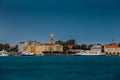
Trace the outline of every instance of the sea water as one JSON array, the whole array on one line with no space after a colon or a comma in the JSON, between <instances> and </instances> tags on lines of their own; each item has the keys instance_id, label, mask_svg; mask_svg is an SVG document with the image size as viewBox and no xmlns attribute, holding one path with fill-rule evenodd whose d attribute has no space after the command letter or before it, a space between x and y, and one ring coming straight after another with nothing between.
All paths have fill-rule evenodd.
<instances>
[{"instance_id":1,"label":"sea water","mask_svg":"<svg viewBox=\"0 0 120 80\"><path fill-rule=\"evenodd\" d=\"M0 57L0 80L120 80L120 57L118 56L37 56L25 56L13 57L9 56L11 57Z\"/></svg>"}]
</instances>

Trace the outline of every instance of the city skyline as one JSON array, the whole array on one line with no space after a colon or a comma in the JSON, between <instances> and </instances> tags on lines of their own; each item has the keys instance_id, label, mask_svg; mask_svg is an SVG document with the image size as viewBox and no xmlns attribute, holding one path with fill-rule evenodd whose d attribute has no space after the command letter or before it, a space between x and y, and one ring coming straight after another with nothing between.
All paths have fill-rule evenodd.
<instances>
[{"instance_id":1,"label":"city skyline","mask_svg":"<svg viewBox=\"0 0 120 80\"><path fill-rule=\"evenodd\" d=\"M45 1L31 0L27 1L21 0L1 0L0 5L0 42L5 43L9 43L13 45L18 43L19 42L23 41L34 40L42 42L49 42L49 37L50 33L53 33L55 37L55 41L60 40L66 41L70 39L74 39L78 42L76 43L85 44L91 44L98 43L103 44L110 43L112 38L114 38L116 43L120 42L120 30L119 32L120 26L120 10L119 12L120 6L120 1L116 0L89 0L43 0Z\"/></svg>"}]
</instances>

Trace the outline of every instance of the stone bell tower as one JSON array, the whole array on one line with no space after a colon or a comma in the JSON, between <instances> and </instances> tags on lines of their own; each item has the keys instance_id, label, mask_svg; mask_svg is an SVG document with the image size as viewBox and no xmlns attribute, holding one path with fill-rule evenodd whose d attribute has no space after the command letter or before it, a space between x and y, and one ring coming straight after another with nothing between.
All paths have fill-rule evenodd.
<instances>
[{"instance_id":1,"label":"stone bell tower","mask_svg":"<svg viewBox=\"0 0 120 80\"><path fill-rule=\"evenodd\" d=\"M50 37L50 44L54 44L54 36L51 32Z\"/></svg>"}]
</instances>

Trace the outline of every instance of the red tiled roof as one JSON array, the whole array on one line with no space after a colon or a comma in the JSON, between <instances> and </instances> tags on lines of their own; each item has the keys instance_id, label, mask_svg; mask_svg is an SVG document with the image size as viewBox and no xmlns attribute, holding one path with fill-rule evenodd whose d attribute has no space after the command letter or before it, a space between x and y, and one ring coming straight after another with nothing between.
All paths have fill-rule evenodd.
<instances>
[{"instance_id":1,"label":"red tiled roof","mask_svg":"<svg viewBox=\"0 0 120 80\"><path fill-rule=\"evenodd\" d=\"M107 44L103 47L108 48L119 48L119 46L115 43L111 43L113 44Z\"/></svg>"},{"instance_id":2,"label":"red tiled roof","mask_svg":"<svg viewBox=\"0 0 120 80\"><path fill-rule=\"evenodd\" d=\"M14 46L10 46L8 50L14 49L16 47Z\"/></svg>"}]
</instances>

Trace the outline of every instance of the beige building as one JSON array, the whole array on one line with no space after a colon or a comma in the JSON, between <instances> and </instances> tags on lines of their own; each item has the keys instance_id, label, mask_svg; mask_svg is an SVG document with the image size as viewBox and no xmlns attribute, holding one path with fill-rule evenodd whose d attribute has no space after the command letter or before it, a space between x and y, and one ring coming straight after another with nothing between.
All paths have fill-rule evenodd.
<instances>
[{"instance_id":1,"label":"beige building","mask_svg":"<svg viewBox=\"0 0 120 80\"><path fill-rule=\"evenodd\" d=\"M106 55L120 55L120 48L114 41L113 39L112 42L113 43L107 44L104 46L104 51Z\"/></svg>"},{"instance_id":2,"label":"beige building","mask_svg":"<svg viewBox=\"0 0 120 80\"><path fill-rule=\"evenodd\" d=\"M48 44L44 43L36 42L32 44L29 44L26 49L26 52L34 53L36 55L41 55L44 54L42 53L46 51L49 52L55 52L53 51L63 52L63 46L58 44L54 44L54 36L52 33L50 36L50 43L46 43Z\"/></svg>"},{"instance_id":3,"label":"beige building","mask_svg":"<svg viewBox=\"0 0 120 80\"><path fill-rule=\"evenodd\" d=\"M94 55L103 55L105 54L101 53L101 45L94 44L90 49L91 50L81 50L81 53L83 53L91 55L91 54Z\"/></svg>"},{"instance_id":4,"label":"beige building","mask_svg":"<svg viewBox=\"0 0 120 80\"><path fill-rule=\"evenodd\" d=\"M97 53L97 52L101 53L101 45L96 45L98 44L92 46L90 51L92 52L90 53Z\"/></svg>"}]
</instances>

